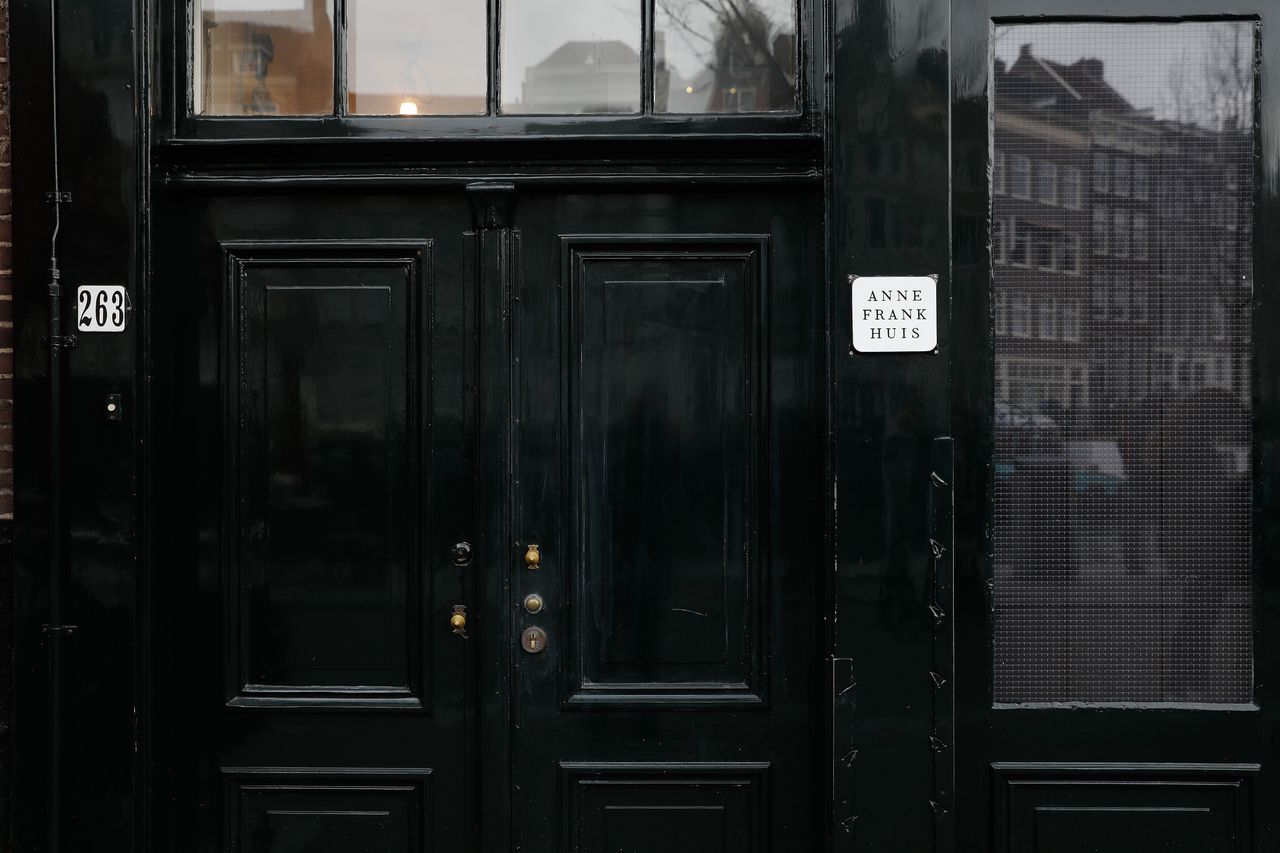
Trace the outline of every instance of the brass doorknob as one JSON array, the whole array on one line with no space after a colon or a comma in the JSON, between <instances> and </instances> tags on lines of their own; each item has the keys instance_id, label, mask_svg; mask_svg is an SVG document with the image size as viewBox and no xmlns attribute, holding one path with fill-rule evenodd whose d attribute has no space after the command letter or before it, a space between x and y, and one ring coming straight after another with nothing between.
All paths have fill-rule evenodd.
<instances>
[{"instance_id":1,"label":"brass doorknob","mask_svg":"<svg viewBox=\"0 0 1280 853\"><path fill-rule=\"evenodd\" d=\"M452 614L449 621L453 633L466 637L465 630L467 622L466 611L465 605L454 605Z\"/></svg>"},{"instance_id":2,"label":"brass doorknob","mask_svg":"<svg viewBox=\"0 0 1280 853\"><path fill-rule=\"evenodd\" d=\"M540 549L537 544L530 544L527 548L524 558L526 565L529 569L539 569L541 560Z\"/></svg>"},{"instance_id":3,"label":"brass doorknob","mask_svg":"<svg viewBox=\"0 0 1280 853\"><path fill-rule=\"evenodd\" d=\"M543 609L544 603L542 598L538 593L533 593L526 596L523 601L523 605L526 611L531 614L539 613Z\"/></svg>"}]
</instances>

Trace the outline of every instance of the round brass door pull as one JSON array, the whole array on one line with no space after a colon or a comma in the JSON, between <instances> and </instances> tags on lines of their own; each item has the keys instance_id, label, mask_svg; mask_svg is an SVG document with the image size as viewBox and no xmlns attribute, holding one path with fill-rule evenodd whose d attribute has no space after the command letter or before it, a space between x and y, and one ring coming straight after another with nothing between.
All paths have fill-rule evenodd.
<instances>
[{"instance_id":1,"label":"round brass door pull","mask_svg":"<svg viewBox=\"0 0 1280 853\"><path fill-rule=\"evenodd\" d=\"M529 569L539 569L541 560L540 549L537 544L530 544L527 548L524 558L526 565Z\"/></svg>"},{"instance_id":2,"label":"round brass door pull","mask_svg":"<svg viewBox=\"0 0 1280 853\"><path fill-rule=\"evenodd\" d=\"M466 610L466 605L454 605L452 614L449 621L453 633L465 638L467 621Z\"/></svg>"},{"instance_id":3,"label":"round brass door pull","mask_svg":"<svg viewBox=\"0 0 1280 853\"><path fill-rule=\"evenodd\" d=\"M545 603L539 594L534 593L528 595L524 598L523 605L526 611L531 614L535 614L541 612Z\"/></svg>"}]
</instances>

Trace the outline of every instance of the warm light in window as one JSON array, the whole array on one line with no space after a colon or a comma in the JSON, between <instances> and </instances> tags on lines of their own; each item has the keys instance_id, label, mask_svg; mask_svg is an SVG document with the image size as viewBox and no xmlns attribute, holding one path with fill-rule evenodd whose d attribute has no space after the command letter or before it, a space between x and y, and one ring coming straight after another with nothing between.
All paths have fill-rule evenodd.
<instances>
[{"instance_id":1,"label":"warm light in window","mask_svg":"<svg viewBox=\"0 0 1280 853\"><path fill-rule=\"evenodd\" d=\"M418 107L416 102L411 99L405 99L399 106L399 115L418 115Z\"/></svg>"}]
</instances>

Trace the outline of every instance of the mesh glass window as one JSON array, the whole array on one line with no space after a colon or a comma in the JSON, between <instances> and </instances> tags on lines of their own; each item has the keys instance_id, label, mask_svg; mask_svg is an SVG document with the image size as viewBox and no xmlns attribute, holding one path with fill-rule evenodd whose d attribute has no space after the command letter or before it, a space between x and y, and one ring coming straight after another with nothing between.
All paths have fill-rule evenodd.
<instances>
[{"instance_id":1,"label":"mesh glass window","mask_svg":"<svg viewBox=\"0 0 1280 853\"><path fill-rule=\"evenodd\" d=\"M1251 341L1253 182L1256 24L1199 21L1171 23L1050 23L997 26L993 33L993 158L1009 186L992 191L992 221L1002 223L992 259L994 311L1013 309L1012 322L995 318L995 444L995 702L1244 703L1252 701L1251 494Z\"/></svg>"}]
</instances>

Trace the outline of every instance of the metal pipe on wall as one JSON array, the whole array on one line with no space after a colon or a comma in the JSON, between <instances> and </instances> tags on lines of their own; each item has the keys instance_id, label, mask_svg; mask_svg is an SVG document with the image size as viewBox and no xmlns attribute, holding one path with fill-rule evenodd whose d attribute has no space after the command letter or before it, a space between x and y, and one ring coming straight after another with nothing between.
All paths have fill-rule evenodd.
<instances>
[{"instance_id":1,"label":"metal pipe on wall","mask_svg":"<svg viewBox=\"0 0 1280 853\"><path fill-rule=\"evenodd\" d=\"M54 219L51 237L48 276L49 422L49 482L48 579L49 613L45 632L48 645L48 714L47 837L49 853L58 853L61 849L62 679L62 643L75 628L62 624L63 526L62 497L62 350L74 345L74 336L64 337L62 327L62 289L57 254L62 205L66 199L62 192L60 179L58 115L58 20L56 0L49 0L51 85L51 148L53 189L49 197Z\"/></svg>"}]
</instances>

